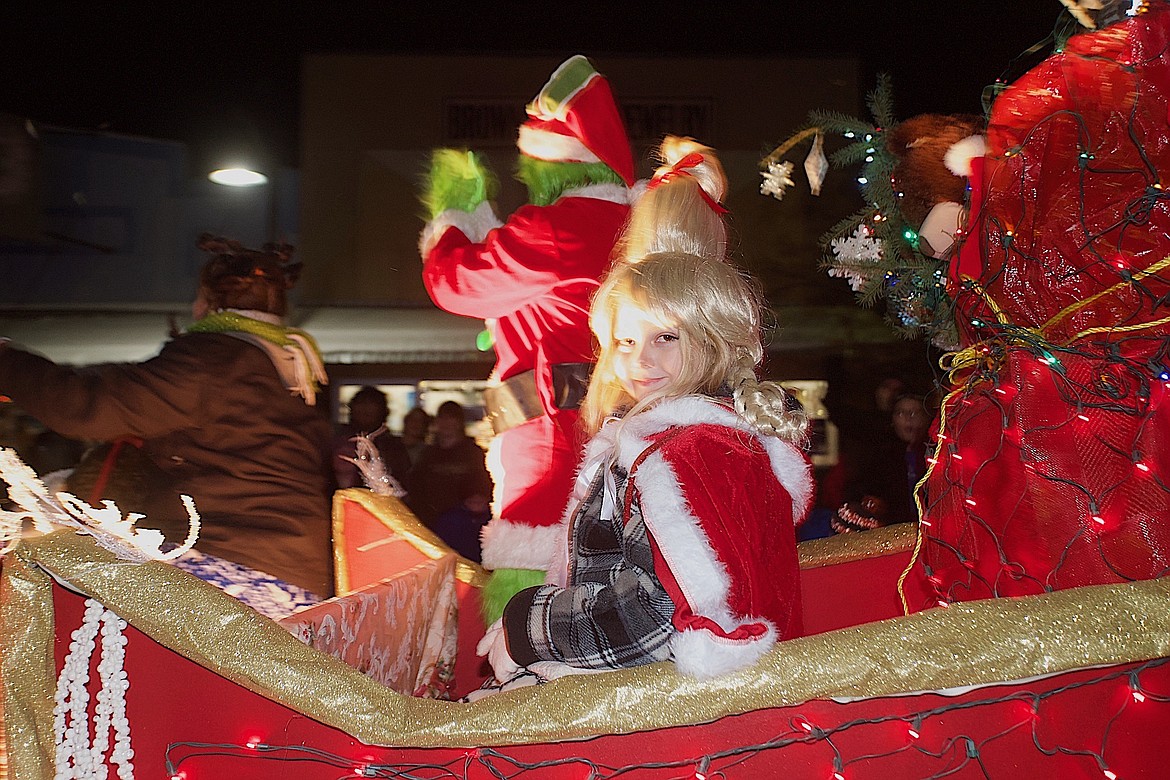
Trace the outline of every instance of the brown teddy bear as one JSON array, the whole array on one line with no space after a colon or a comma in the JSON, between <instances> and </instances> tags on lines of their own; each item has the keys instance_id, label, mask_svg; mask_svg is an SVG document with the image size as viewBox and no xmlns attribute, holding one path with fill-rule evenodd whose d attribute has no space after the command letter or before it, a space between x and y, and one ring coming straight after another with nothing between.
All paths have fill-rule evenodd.
<instances>
[{"instance_id":1,"label":"brown teddy bear","mask_svg":"<svg viewBox=\"0 0 1170 780\"><path fill-rule=\"evenodd\" d=\"M943 260L949 255L966 220L965 202L972 159L983 156L985 149L983 133L985 124L979 116L959 114L923 114L898 123L886 135L886 148L896 160L891 179L902 215L909 224L917 228L921 253Z\"/></svg>"}]
</instances>

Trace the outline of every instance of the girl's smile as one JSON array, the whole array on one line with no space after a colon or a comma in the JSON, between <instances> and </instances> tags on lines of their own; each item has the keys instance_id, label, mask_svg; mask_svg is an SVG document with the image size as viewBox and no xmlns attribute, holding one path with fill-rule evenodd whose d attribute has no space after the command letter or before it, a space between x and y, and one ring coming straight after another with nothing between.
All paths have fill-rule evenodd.
<instances>
[{"instance_id":1,"label":"girl's smile","mask_svg":"<svg viewBox=\"0 0 1170 780\"><path fill-rule=\"evenodd\" d=\"M615 344L614 372L622 387L637 401L669 387L680 374L682 360L678 329L674 323L662 322L632 303L626 303L619 308L615 317L613 333Z\"/></svg>"}]
</instances>

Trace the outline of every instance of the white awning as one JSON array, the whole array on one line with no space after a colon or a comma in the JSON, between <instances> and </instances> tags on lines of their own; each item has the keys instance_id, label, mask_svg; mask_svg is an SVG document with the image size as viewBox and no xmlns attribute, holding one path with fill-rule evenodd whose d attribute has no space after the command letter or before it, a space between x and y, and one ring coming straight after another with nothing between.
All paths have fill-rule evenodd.
<instances>
[{"instance_id":1,"label":"white awning","mask_svg":"<svg viewBox=\"0 0 1170 780\"><path fill-rule=\"evenodd\" d=\"M290 323L307 331L315 337L327 363L355 364L359 363L494 362L494 354L479 351L476 346L477 335L485 328L483 321L450 314L437 309L367 308L330 308L303 309L292 318Z\"/></svg>"},{"instance_id":2,"label":"white awning","mask_svg":"<svg viewBox=\"0 0 1170 780\"><path fill-rule=\"evenodd\" d=\"M453 315L434 308L324 307L298 309L290 318L290 323L311 333L317 341L327 364L464 362L493 362L493 355L476 349L476 337L484 328L482 321ZM188 309L177 307L172 310L89 311L77 310L0 312L0 334L59 363L82 365L106 362L138 362L156 355L174 327L181 329L191 323ZM829 350L850 346L896 343L899 339L872 310L843 306L797 306L779 308L775 315L780 327L770 340L768 351Z\"/></svg>"},{"instance_id":3,"label":"white awning","mask_svg":"<svg viewBox=\"0 0 1170 780\"><path fill-rule=\"evenodd\" d=\"M315 337L327 363L492 362L493 356L476 350L476 336L484 328L483 322L430 309L360 308L319 308L298 310L289 320ZM109 311L0 312L0 334L57 362L78 365L112 362L139 362L157 354L173 328L184 329L190 322L189 310Z\"/></svg>"}]
</instances>

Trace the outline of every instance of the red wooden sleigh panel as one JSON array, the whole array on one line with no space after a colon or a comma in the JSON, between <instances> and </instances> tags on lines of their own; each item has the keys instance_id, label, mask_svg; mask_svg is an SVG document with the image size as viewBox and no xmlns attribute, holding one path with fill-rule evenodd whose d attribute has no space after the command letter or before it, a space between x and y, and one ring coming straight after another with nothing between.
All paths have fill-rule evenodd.
<instances>
[{"instance_id":1,"label":"red wooden sleigh panel","mask_svg":"<svg viewBox=\"0 0 1170 780\"><path fill-rule=\"evenodd\" d=\"M894 584L910 553L909 528L815 542L803 549L807 624L820 633L784 643L752 670L703 684L677 676L669 664L566 679L465 704L403 697L320 652L215 590L164 564L131 565L117 561L87 538L61 533L25 543L5 564L2 598L5 704L11 768L16 779L53 777L53 682L88 595L128 621L125 667L131 684L126 696L136 778L216 778L471 777L593 778L760 777L810 778L1019 777L1155 778L1163 776L1160 741L1170 724L1170 583L1164 580L1066 591L1042 597L990 600L881 620L900 607ZM336 509L345 526L339 550L354 587L377 549L395 548L399 533L382 503L345 491ZM475 644L475 569L465 571L461 648ZM457 676L464 686L476 681L478 663L461 652ZM403 566L413 554L402 546L394 551ZM418 555L433 555L427 544L410 544Z\"/></svg>"}]
</instances>

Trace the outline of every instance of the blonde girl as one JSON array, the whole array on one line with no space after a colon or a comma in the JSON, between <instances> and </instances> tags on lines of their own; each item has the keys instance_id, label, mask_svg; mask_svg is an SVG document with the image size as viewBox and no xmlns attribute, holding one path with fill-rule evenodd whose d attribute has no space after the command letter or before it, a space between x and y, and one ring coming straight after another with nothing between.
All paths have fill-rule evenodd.
<instances>
[{"instance_id":1,"label":"blonde girl","mask_svg":"<svg viewBox=\"0 0 1170 780\"><path fill-rule=\"evenodd\" d=\"M521 673L545 677L673 660L682 673L703 678L738 670L754 662L778 641L801 633L801 613L794 527L806 514L812 494L809 463L800 449L806 423L776 384L759 381L754 373L762 356L759 301L751 284L724 257L726 233L682 237L707 255L671 249L617 263L594 298L590 322L601 346L582 412L592 436L566 517L562 561L551 568L548 584L517 593L480 645L500 681ZM647 193L674 187L703 188L698 178L688 173L662 174L667 179ZM692 197L688 208L717 212L718 199L704 190L706 197ZM662 224L684 224L683 217L660 209L656 217ZM714 155L705 149L689 168L710 164Z\"/></svg>"}]
</instances>

